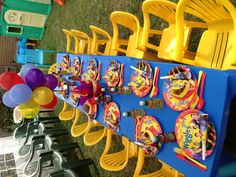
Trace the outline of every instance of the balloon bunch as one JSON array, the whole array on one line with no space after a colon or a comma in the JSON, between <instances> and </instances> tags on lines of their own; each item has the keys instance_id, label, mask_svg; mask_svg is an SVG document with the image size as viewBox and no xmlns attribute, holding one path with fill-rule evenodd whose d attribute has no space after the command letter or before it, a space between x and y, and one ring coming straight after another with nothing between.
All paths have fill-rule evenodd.
<instances>
[{"instance_id":1,"label":"balloon bunch","mask_svg":"<svg viewBox=\"0 0 236 177\"><path fill-rule=\"evenodd\" d=\"M45 109L50 109L54 107L57 103L57 98L52 91L57 87L58 83L57 79L54 75L48 74L44 75L42 71L32 64L27 64L23 65L19 73L11 72L6 72L0 75L0 86L7 91L3 96L2 100L5 105L11 108L16 107L20 110L21 114L26 118L32 118L36 116L40 110L40 106Z\"/></svg>"}]
</instances>

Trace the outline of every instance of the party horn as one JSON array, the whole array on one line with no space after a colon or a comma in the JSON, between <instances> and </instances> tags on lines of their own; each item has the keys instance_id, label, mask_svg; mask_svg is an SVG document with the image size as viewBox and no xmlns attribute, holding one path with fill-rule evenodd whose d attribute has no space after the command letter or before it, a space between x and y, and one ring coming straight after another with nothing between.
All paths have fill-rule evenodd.
<instances>
[{"instance_id":1,"label":"party horn","mask_svg":"<svg viewBox=\"0 0 236 177\"><path fill-rule=\"evenodd\" d=\"M201 135L202 141L202 160L205 160L206 156L206 146L207 132L207 124L206 120L202 119L200 121L200 128L202 136Z\"/></svg>"},{"instance_id":2,"label":"party horn","mask_svg":"<svg viewBox=\"0 0 236 177\"><path fill-rule=\"evenodd\" d=\"M138 72L139 73L144 75L147 74L146 72L139 69L133 66L130 66L130 68L131 68Z\"/></svg>"},{"instance_id":3,"label":"party horn","mask_svg":"<svg viewBox=\"0 0 236 177\"><path fill-rule=\"evenodd\" d=\"M152 97L157 95L158 93L158 85L157 87L158 82L159 72L159 68L157 67L155 67L154 76L152 88L151 92L149 97Z\"/></svg>"},{"instance_id":4,"label":"party horn","mask_svg":"<svg viewBox=\"0 0 236 177\"><path fill-rule=\"evenodd\" d=\"M120 79L118 87L119 85L119 87L123 85L124 81L124 64L122 64L121 66L120 75Z\"/></svg>"},{"instance_id":5,"label":"party horn","mask_svg":"<svg viewBox=\"0 0 236 177\"><path fill-rule=\"evenodd\" d=\"M80 71L79 75L83 74L82 73L82 69L84 61L82 60L81 59L80 67Z\"/></svg>"},{"instance_id":6,"label":"party horn","mask_svg":"<svg viewBox=\"0 0 236 177\"><path fill-rule=\"evenodd\" d=\"M99 60L98 70L97 79L96 77L97 82L99 80L101 80L101 70L102 64Z\"/></svg>"},{"instance_id":7,"label":"party horn","mask_svg":"<svg viewBox=\"0 0 236 177\"><path fill-rule=\"evenodd\" d=\"M200 166L187 159L186 157L180 154L176 153L176 156L180 159L185 161L198 168L202 170L202 171L206 171L206 168Z\"/></svg>"},{"instance_id":8,"label":"party horn","mask_svg":"<svg viewBox=\"0 0 236 177\"><path fill-rule=\"evenodd\" d=\"M206 172L207 167L194 159L188 156L185 152L180 149L176 147L173 148L175 149L173 149L175 153L180 154L185 157L190 161L202 168L205 169Z\"/></svg>"}]
</instances>

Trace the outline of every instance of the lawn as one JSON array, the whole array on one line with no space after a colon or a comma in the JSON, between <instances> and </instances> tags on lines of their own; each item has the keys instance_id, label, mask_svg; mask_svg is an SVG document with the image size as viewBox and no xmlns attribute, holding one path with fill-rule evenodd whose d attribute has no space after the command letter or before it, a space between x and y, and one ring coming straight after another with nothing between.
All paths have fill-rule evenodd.
<instances>
[{"instance_id":1,"label":"lawn","mask_svg":"<svg viewBox=\"0 0 236 177\"><path fill-rule=\"evenodd\" d=\"M58 52L61 51L65 51L66 47L66 38L61 29L77 29L87 33L92 37L92 34L89 27L91 25L95 25L104 29L112 35L112 28L111 23L109 19L111 12L118 10L129 12L135 14L139 18L142 24L142 14L141 7L143 0L121 0L117 1L111 0L67 0L64 7L62 7L57 4L54 5L51 15L48 22L46 31L43 39L40 43L40 48L52 49ZM100 142L96 145L91 147L86 147L83 142L83 136L76 138L72 138L71 137L72 141L77 141L81 148L83 155L87 158L92 158L97 166L99 172L99 176L94 167L90 168L91 170L91 174L84 168L81 177L91 176L112 177L132 177L137 161L137 157L130 160L128 165L123 171L117 172L109 172L102 169L99 165L99 158L102 153L105 146L105 138ZM145 168L145 172L153 171L160 168L160 164L157 159L149 158L145 165L148 168ZM122 148L120 141L121 137L115 137L112 149L115 153L117 150ZM62 102L59 102L56 109L56 114L58 114L62 108ZM68 129L70 129L72 122L63 122ZM55 56L50 60L53 64L55 61ZM157 165L152 165L155 163Z\"/></svg>"},{"instance_id":2,"label":"lawn","mask_svg":"<svg viewBox=\"0 0 236 177\"><path fill-rule=\"evenodd\" d=\"M89 26L94 25L104 29L112 35L112 28L111 23L109 19L110 14L114 11L119 10L129 12L136 15L139 19L142 25L143 24L141 5L144 0L78 0L67 0L64 7L62 7L57 4L54 5L51 15L48 22L47 27L44 38L40 43L40 48L52 49L58 52L65 51L66 47L66 38L61 29L77 29L86 33L92 37L92 35ZM99 176L93 168L91 168L91 174L85 169L83 169L83 174L81 177L91 176L112 177L132 177L135 167L137 160L136 158L130 160L128 165L123 171L115 172L109 172L102 169L99 165L99 158L102 153L105 146L105 139L104 139L96 145L91 147L86 147L83 142L83 136L76 138L70 138L74 141L77 141L81 148L83 155L87 158L92 158L97 166L99 172ZM160 167L160 163L155 159L151 158L145 162L145 167L145 171L152 171ZM121 138L117 137L114 144L113 151L116 151L123 146L119 143ZM56 109L56 113L57 115L62 108L62 102L59 102ZM65 126L70 129L72 122L64 122ZM196 41L191 43L195 44L191 48L196 49L197 45ZM51 58L51 63L55 63L55 56ZM194 39L198 40L199 34ZM235 0L231 1L236 4ZM179 1L177 0L173 0L174 2Z\"/></svg>"},{"instance_id":3,"label":"lawn","mask_svg":"<svg viewBox=\"0 0 236 177\"><path fill-rule=\"evenodd\" d=\"M64 7L62 7L56 4L54 6L50 17L48 23L44 38L41 42L40 46L43 48L53 49L57 51L65 51L66 45L66 38L63 33L61 29L77 29L84 32L88 34L92 37L92 34L89 27L91 25L95 25L99 27L104 29L112 35L112 27L109 18L111 12L118 10L126 11L135 14L142 22L142 14L141 7L143 0L121 0L117 1L111 0L67 0Z\"/></svg>"}]
</instances>

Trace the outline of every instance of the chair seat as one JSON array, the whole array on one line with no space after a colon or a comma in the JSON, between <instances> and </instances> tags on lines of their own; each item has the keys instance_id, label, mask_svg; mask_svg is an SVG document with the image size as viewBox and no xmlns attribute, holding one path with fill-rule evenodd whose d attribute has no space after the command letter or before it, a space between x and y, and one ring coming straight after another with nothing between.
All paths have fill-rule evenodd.
<instances>
[{"instance_id":1,"label":"chair seat","mask_svg":"<svg viewBox=\"0 0 236 177\"><path fill-rule=\"evenodd\" d=\"M24 157L26 157L30 152L30 148L31 148L30 144L25 144L27 145L22 146L19 150L18 152L19 156Z\"/></svg>"},{"instance_id":2,"label":"chair seat","mask_svg":"<svg viewBox=\"0 0 236 177\"><path fill-rule=\"evenodd\" d=\"M85 133L86 130L88 126L88 122L84 123L83 123L79 125L72 125L71 129L71 133L73 137L77 137L80 136Z\"/></svg>"},{"instance_id":3,"label":"chair seat","mask_svg":"<svg viewBox=\"0 0 236 177\"><path fill-rule=\"evenodd\" d=\"M59 115L59 119L62 120L66 120L64 121L69 120L70 120L74 118L75 114L75 108L72 108L74 109L62 111Z\"/></svg>"},{"instance_id":4,"label":"chair seat","mask_svg":"<svg viewBox=\"0 0 236 177\"><path fill-rule=\"evenodd\" d=\"M26 125L22 125L18 127L14 130L13 137L16 139L22 138L26 136L27 130L27 125L25 124Z\"/></svg>"},{"instance_id":5,"label":"chair seat","mask_svg":"<svg viewBox=\"0 0 236 177\"><path fill-rule=\"evenodd\" d=\"M102 129L92 132L90 132L90 129L92 128L90 128L85 132L84 137L84 141L85 145L90 146L91 146L96 144L106 136L107 130L104 126L100 125L96 126L97 127L103 127Z\"/></svg>"},{"instance_id":6,"label":"chair seat","mask_svg":"<svg viewBox=\"0 0 236 177\"><path fill-rule=\"evenodd\" d=\"M128 162L128 158L126 158L127 156L127 151L126 149L119 152L110 154L108 154L102 155L100 159L100 163L101 167L105 169L105 170L112 171L118 171L123 170L126 166Z\"/></svg>"}]
</instances>

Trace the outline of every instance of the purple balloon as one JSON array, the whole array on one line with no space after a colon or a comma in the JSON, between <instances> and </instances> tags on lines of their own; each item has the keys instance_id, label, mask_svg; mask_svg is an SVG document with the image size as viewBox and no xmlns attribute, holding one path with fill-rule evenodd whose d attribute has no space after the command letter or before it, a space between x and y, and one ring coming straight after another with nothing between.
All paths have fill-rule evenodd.
<instances>
[{"instance_id":1,"label":"purple balloon","mask_svg":"<svg viewBox=\"0 0 236 177\"><path fill-rule=\"evenodd\" d=\"M17 104L13 101L12 100L9 95L9 92L11 91L7 91L3 96L2 100L3 100L4 105L6 105L8 107L12 108L18 106L18 104Z\"/></svg>"},{"instance_id":2,"label":"purple balloon","mask_svg":"<svg viewBox=\"0 0 236 177\"><path fill-rule=\"evenodd\" d=\"M35 68L37 67L33 64L29 63L24 65L21 67L19 74L20 74L20 75L23 79L24 81L25 79L25 77L29 71L30 70L34 68Z\"/></svg>"},{"instance_id":3,"label":"purple balloon","mask_svg":"<svg viewBox=\"0 0 236 177\"><path fill-rule=\"evenodd\" d=\"M43 86L45 81L44 74L40 69L34 68L30 70L29 71L25 77L25 80L28 86L33 89L40 86Z\"/></svg>"},{"instance_id":4,"label":"purple balloon","mask_svg":"<svg viewBox=\"0 0 236 177\"><path fill-rule=\"evenodd\" d=\"M58 83L58 79L53 75L52 74L48 74L44 76L45 80L45 81L44 85L52 90L53 90L57 87Z\"/></svg>"},{"instance_id":5,"label":"purple balloon","mask_svg":"<svg viewBox=\"0 0 236 177\"><path fill-rule=\"evenodd\" d=\"M17 84L11 88L9 92L10 99L17 104L21 104L27 102L30 98L31 100L32 95L32 91L30 87L28 85L24 84Z\"/></svg>"}]
</instances>

